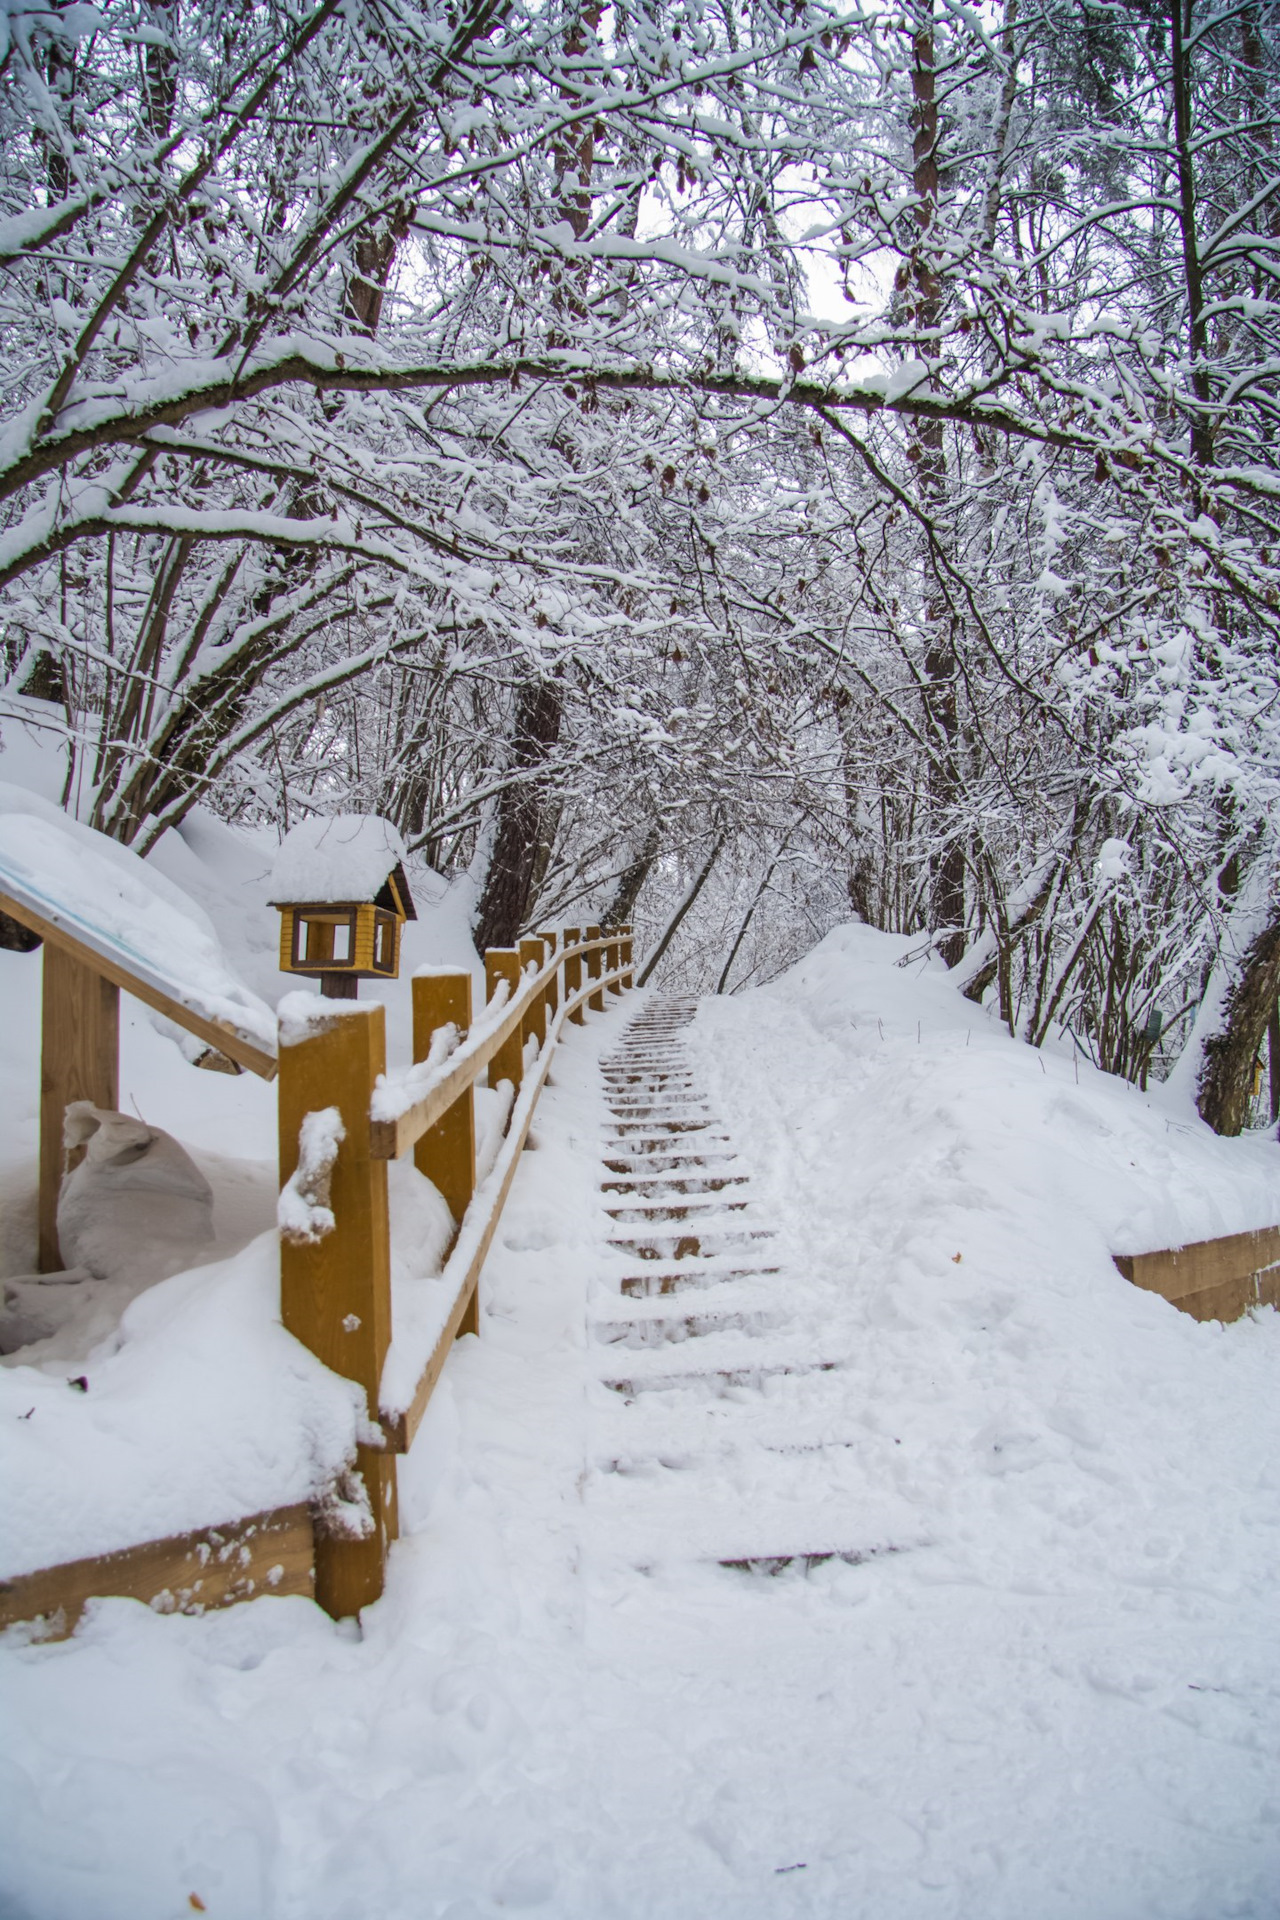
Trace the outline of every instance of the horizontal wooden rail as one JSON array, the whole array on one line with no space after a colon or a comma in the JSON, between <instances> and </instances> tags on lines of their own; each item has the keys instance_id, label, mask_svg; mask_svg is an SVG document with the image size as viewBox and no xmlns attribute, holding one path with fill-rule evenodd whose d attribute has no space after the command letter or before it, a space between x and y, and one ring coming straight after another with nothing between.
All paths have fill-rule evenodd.
<instances>
[{"instance_id":1,"label":"horizontal wooden rail","mask_svg":"<svg viewBox=\"0 0 1280 1920\"><path fill-rule=\"evenodd\" d=\"M1256 1305L1280 1306L1280 1227L1271 1227L1141 1254L1113 1256L1114 1263L1124 1277L1142 1289L1157 1293L1184 1312L1200 1320L1234 1321Z\"/></svg>"},{"instance_id":2,"label":"horizontal wooden rail","mask_svg":"<svg viewBox=\"0 0 1280 1920\"><path fill-rule=\"evenodd\" d=\"M262 1594L312 1596L314 1591L314 1544L312 1515L305 1503L228 1523L0 1580L0 1630L21 1622L40 1622L39 1638L53 1640L71 1635L88 1600L106 1595L136 1599L161 1612L201 1613Z\"/></svg>"},{"instance_id":3,"label":"horizontal wooden rail","mask_svg":"<svg viewBox=\"0 0 1280 1920\"><path fill-rule=\"evenodd\" d=\"M629 965L597 980L566 1003L557 1014L532 1071L524 1079L498 1159L477 1192L461 1223L457 1240L442 1275L452 1294L446 1316L430 1352L419 1358L398 1353L393 1342L383 1374L379 1418L390 1449L405 1453L412 1444L458 1330L469 1308L515 1175L532 1120L564 1023L602 987L622 989Z\"/></svg>"},{"instance_id":4,"label":"horizontal wooden rail","mask_svg":"<svg viewBox=\"0 0 1280 1920\"><path fill-rule=\"evenodd\" d=\"M384 1108L396 1090L396 1080L388 1078L376 1089L372 1108L371 1151L376 1158L396 1160L445 1115L467 1088L474 1085L492 1060L527 1019L530 1008L556 983L556 976L567 959L605 950L617 942L600 938L560 949L537 973L526 973L515 993L504 1003L496 1020L481 1019L416 1097L412 1105L399 1114L387 1115Z\"/></svg>"},{"instance_id":5,"label":"horizontal wooden rail","mask_svg":"<svg viewBox=\"0 0 1280 1920\"><path fill-rule=\"evenodd\" d=\"M62 919L53 919L10 880L6 889L0 889L0 909L39 936L41 940L80 961L88 970L134 996L240 1066L267 1080L274 1078L277 1071L277 1056L259 1040L228 1022L212 1018L180 996L140 955L114 946L86 926L73 928Z\"/></svg>"}]
</instances>

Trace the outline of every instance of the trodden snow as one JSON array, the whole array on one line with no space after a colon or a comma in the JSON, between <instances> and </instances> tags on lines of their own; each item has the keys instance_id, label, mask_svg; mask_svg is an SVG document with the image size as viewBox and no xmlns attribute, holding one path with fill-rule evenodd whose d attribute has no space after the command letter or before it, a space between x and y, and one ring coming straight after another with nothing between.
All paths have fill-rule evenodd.
<instances>
[{"instance_id":1,"label":"trodden snow","mask_svg":"<svg viewBox=\"0 0 1280 1920\"><path fill-rule=\"evenodd\" d=\"M459 1342L401 1475L402 1528L382 1601L340 1626L303 1600L267 1598L204 1618L162 1617L126 1600L96 1602L73 1640L42 1646L11 1630L0 1658L8 1836L0 1863L0 1910L18 1920L168 1920L199 1906L227 1920L470 1920L529 1910L568 1920L764 1915L917 1920L1209 1920L1280 1914L1280 1397L1280 1319L1268 1308L1229 1327L1199 1324L1120 1278L1110 1255L1277 1222L1280 1151L1272 1141L1217 1139L1169 1092L1142 1093L1067 1056L1017 1044L899 939L848 926L772 987L669 1011L651 994L628 996L564 1043L483 1279L481 1336ZM255 1393L282 1362L265 1327L265 1241L233 1263L161 1282L145 1300L154 1319L222 1347L253 1292ZM701 1247L679 1292L622 1290L662 1248L643 1143L652 1088L689 1123L684 1180ZM288 1408L247 1428L281 1450L252 1483L298 1484L278 1430ZM12 1365L0 1371L6 1425L23 1415Z\"/></svg>"}]
</instances>

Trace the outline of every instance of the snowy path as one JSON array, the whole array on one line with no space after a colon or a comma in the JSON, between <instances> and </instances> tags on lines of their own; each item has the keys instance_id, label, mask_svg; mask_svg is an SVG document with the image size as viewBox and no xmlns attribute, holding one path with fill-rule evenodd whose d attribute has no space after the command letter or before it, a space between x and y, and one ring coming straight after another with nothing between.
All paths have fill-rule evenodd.
<instances>
[{"instance_id":1,"label":"snowy path","mask_svg":"<svg viewBox=\"0 0 1280 1920\"><path fill-rule=\"evenodd\" d=\"M300 1600L266 1600L198 1621L107 1601L72 1641L0 1658L3 1920L174 1920L195 1893L214 1920L499 1920L512 1911L586 1920L1278 1920L1280 1670L1273 1613L1280 1576L1280 1314L1225 1329L1200 1325L1119 1280L1105 1250L1119 1220L1176 1217L1190 1234L1269 1206L1275 1150L1190 1136L1129 1090L983 1031L953 988L896 969L901 944L856 928L828 945L778 991L689 1005L644 998L614 1004L559 1050L484 1278L482 1336L457 1346L401 1475L403 1537L392 1551L387 1594L355 1631Z\"/></svg>"},{"instance_id":2,"label":"snowy path","mask_svg":"<svg viewBox=\"0 0 1280 1920\"><path fill-rule=\"evenodd\" d=\"M691 1559L776 1572L798 1560L808 1567L835 1556L853 1563L890 1543L863 1539L865 1489L841 1471L846 1450L838 1434L843 1384L824 1377L840 1370L818 1325L805 1324L785 1249L753 1186L749 1165L701 1091L680 1036L696 1012L696 1002L666 999L640 1012L601 1064L608 1112L601 1187L613 1227L603 1249L589 1314L590 1339L608 1349L591 1397L584 1536L594 1559L649 1566Z\"/></svg>"}]
</instances>

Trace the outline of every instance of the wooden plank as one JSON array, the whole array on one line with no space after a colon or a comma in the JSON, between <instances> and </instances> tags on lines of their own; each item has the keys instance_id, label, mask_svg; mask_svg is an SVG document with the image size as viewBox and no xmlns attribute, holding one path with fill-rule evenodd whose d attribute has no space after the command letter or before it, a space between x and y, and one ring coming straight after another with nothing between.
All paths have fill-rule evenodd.
<instances>
[{"instance_id":1,"label":"wooden plank","mask_svg":"<svg viewBox=\"0 0 1280 1920\"><path fill-rule=\"evenodd\" d=\"M547 1006L545 987L531 994L522 1028L524 1044L533 1036L540 1049L546 1039ZM549 966L546 943L540 936L528 936L520 940L518 950L520 971L522 975L532 965L540 981Z\"/></svg>"},{"instance_id":2,"label":"wooden plank","mask_svg":"<svg viewBox=\"0 0 1280 1920\"><path fill-rule=\"evenodd\" d=\"M1137 1255L1112 1257L1119 1271L1135 1285L1158 1294L1199 1319L1235 1320L1256 1303L1275 1304L1280 1282L1280 1226L1233 1235Z\"/></svg>"},{"instance_id":3,"label":"wooden plank","mask_svg":"<svg viewBox=\"0 0 1280 1920\"><path fill-rule=\"evenodd\" d=\"M385 1068L385 1011L382 1005L323 1001L324 1014L311 1021L300 1036L280 1046L279 1147L281 1184L297 1170L300 1128L307 1115L336 1105L345 1131L332 1171L329 1200L335 1227L313 1242L281 1239L281 1312L284 1325L330 1369L363 1385L374 1417L381 1373L391 1334L390 1256L386 1164L370 1154L370 1101L375 1079ZM360 1446L355 1466L364 1481L373 1517L373 1529L363 1538L321 1532L316 1543L316 1600L336 1618L354 1614L381 1594L387 1547L398 1531L394 1461L382 1449Z\"/></svg>"},{"instance_id":4,"label":"wooden plank","mask_svg":"<svg viewBox=\"0 0 1280 1920\"><path fill-rule=\"evenodd\" d=\"M471 1202L476 1183L474 1089L472 1084L414 1145L414 1161L419 1172L432 1181L448 1205L456 1224L461 1222ZM442 1026L454 1025L465 1035L471 1023L472 984L469 972L457 971L412 978L413 1056L415 1061L427 1058L434 1033ZM474 1298L459 1327L459 1334L479 1332Z\"/></svg>"},{"instance_id":5,"label":"wooden plank","mask_svg":"<svg viewBox=\"0 0 1280 1920\"><path fill-rule=\"evenodd\" d=\"M488 949L485 955L487 1000L492 1001L500 984L507 984L509 1011L496 1036L498 1043L490 1051L488 1065L488 1085L494 1088L501 1080L509 1080L518 1093L523 1073L524 1019L533 988L530 982L521 987L521 963L516 949Z\"/></svg>"},{"instance_id":6,"label":"wooden plank","mask_svg":"<svg viewBox=\"0 0 1280 1920\"><path fill-rule=\"evenodd\" d=\"M561 948L560 960L563 960L563 942L559 941L554 930L540 930L539 937L545 944L548 958L547 983L544 994L546 1019L553 1019L558 1009L560 964L556 961L557 947Z\"/></svg>"},{"instance_id":7,"label":"wooden plank","mask_svg":"<svg viewBox=\"0 0 1280 1920\"><path fill-rule=\"evenodd\" d=\"M581 930L575 927L565 929L563 955L563 987L566 1001L576 995L581 984L583 962L581 948ZM575 1024L582 1024L585 1017L583 1009L579 1006L571 1016Z\"/></svg>"},{"instance_id":8,"label":"wooden plank","mask_svg":"<svg viewBox=\"0 0 1280 1920\"><path fill-rule=\"evenodd\" d=\"M40 935L48 947L55 947L68 954L94 972L144 1002L240 1065L268 1081L278 1072L276 1056L229 1024L203 1016L162 987L155 977L137 972L100 946L47 918L25 901L6 891L0 891L0 908Z\"/></svg>"},{"instance_id":9,"label":"wooden plank","mask_svg":"<svg viewBox=\"0 0 1280 1920\"><path fill-rule=\"evenodd\" d=\"M592 980L598 980L602 973L604 950L608 943L601 940L601 927L593 923L586 930L590 947L587 957L587 973ZM587 1005L591 1011L602 1011L604 1004L603 992L595 991L588 996Z\"/></svg>"},{"instance_id":10,"label":"wooden plank","mask_svg":"<svg viewBox=\"0 0 1280 1920\"><path fill-rule=\"evenodd\" d=\"M43 979L39 1158L38 1271L48 1274L64 1267L57 1236L56 1214L64 1167L63 1122L67 1104L85 1099L102 1108L118 1108L119 991L116 985L54 943L47 941L43 949Z\"/></svg>"},{"instance_id":11,"label":"wooden plank","mask_svg":"<svg viewBox=\"0 0 1280 1920\"><path fill-rule=\"evenodd\" d=\"M313 1525L307 1504L267 1511L233 1523L205 1528L96 1557L65 1563L0 1581L0 1629L22 1622L41 1622L43 1639L65 1639L74 1629L88 1600L95 1597L125 1597L139 1600L160 1612L199 1613L265 1594L312 1596L314 1584Z\"/></svg>"},{"instance_id":12,"label":"wooden plank","mask_svg":"<svg viewBox=\"0 0 1280 1920\"><path fill-rule=\"evenodd\" d=\"M550 1038L520 1096L517 1119L502 1148L499 1164L503 1169L497 1192L484 1197L489 1210L479 1240L458 1281L458 1290L447 1321L419 1380L408 1410L379 1413L390 1452L405 1453L411 1445L463 1319L475 1299L478 1280L503 1211L540 1094L550 1069L556 1044L575 1007L583 1007L592 993L611 984L611 977L603 977L598 985L594 981L566 1004L557 1017Z\"/></svg>"}]
</instances>

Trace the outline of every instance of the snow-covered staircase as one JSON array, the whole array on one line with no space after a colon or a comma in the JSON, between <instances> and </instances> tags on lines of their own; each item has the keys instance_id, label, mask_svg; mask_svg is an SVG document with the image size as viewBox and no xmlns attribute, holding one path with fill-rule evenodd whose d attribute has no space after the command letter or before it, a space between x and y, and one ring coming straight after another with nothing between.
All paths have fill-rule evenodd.
<instances>
[{"instance_id":1,"label":"snow-covered staircase","mask_svg":"<svg viewBox=\"0 0 1280 1920\"><path fill-rule=\"evenodd\" d=\"M841 1356L824 1350L821 1322L798 1323L789 1303L785 1253L753 1192L750 1170L700 1092L681 1034L697 1010L693 1000L664 998L642 1008L602 1064L608 1113L601 1194L610 1224L589 1306L592 1371L586 1484L587 1536L597 1554L635 1567L692 1559L768 1569L838 1555L853 1561L892 1547L895 1516L867 1513L864 1483L842 1431L849 1422Z\"/></svg>"}]
</instances>

